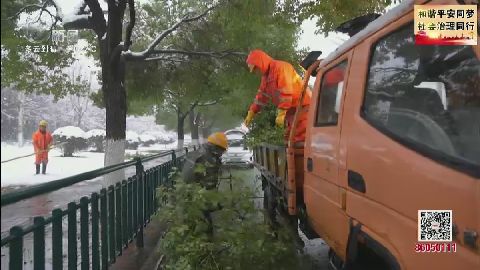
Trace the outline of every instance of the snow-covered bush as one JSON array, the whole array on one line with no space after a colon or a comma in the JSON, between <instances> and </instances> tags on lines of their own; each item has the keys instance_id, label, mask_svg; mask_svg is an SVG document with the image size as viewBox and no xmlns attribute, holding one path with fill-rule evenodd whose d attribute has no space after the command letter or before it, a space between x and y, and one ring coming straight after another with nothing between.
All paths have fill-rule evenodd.
<instances>
[{"instance_id":1,"label":"snow-covered bush","mask_svg":"<svg viewBox=\"0 0 480 270\"><path fill-rule=\"evenodd\" d=\"M154 137L155 138L155 142L161 144L166 144L173 143L176 139L176 133L174 132L169 132L162 130L158 131L147 131L141 134L144 135L149 135Z\"/></svg>"},{"instance_id":2,"label":"snow-covered bush","mask_svg":"<svg viewBox=\"0 0 480 270\"><path fill-rule=\"evenodd\" d=\"M86 133L86 137L89 145L94 148L94 151L99 152L104 152L105 146L105 141L106 131L102 129L92 129Z\"/></svg>"},{"instance_id":3,"label":"snow-covered bush","mask_svg":"<svg viewBox=\"0 0 480 270\"><path fill-rule=\"evenodd\" d=\"M132 131L126 131L126 149L136 150L138 147L140 143L139 135L136 132Z\"/></svg>"},{"instance_id":4,"label":"snow-covered bush","mask_svg":"<svg viewBox=\"0 0 480 270\"><path fill-rule=\"evenodd\" d=\"M87 143L86 135L84 131L78 127L70 126L67 126L56 129L52 134L57 145L59 143L66 143L61 146L63 152L63 156L67 157L71 157L75 151L83 150L88 146Z\"/></svg>"},{"instance_id":5,"label":"snow-covered bush","mask_svg":"<svg viewBox=\"0 0 480 270\"><path fill-rule=\"evenodd\" d=\"M149 146L155 143L156 142L156 138L153 136L149 134L144 134L146 133L139 135L139 139L142 145L145 146Z\"/></svg>"}]
</instances>

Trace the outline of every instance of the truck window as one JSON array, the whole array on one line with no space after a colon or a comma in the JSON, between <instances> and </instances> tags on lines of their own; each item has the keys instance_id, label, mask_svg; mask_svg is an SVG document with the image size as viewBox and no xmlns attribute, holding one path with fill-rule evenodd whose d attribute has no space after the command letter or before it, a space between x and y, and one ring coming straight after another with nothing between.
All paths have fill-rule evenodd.
<instances>
[{"instance_id":1,"label":"truck window","mask_svg":"<svg viewBox=\"0 0 480 270\"><path fill-rule=\"evenodd\" d=\"M322 77L322 82L321 84L319 98L317 102L317 110L315 126L333 126L337 125L338 118L338 114L340 109L342 93L343 93L344 77L345 70L347 66L347 61L344 61L327 71Z\"/></svg>"},{"instance_id":2,"label":"truck window","mask_svg":"<svg viewBox=\"0 0 480 270\"><path fill-rule=\"evenodd\" d=\"M379 40L373 47L364 102L361 113L366 120L380 131L408 147L435 160L443 162L457 169L478 175L480 171L480 61L476 56L472 46L414 46L413 24L410 24Z\"/></svg>"}]
</instances>

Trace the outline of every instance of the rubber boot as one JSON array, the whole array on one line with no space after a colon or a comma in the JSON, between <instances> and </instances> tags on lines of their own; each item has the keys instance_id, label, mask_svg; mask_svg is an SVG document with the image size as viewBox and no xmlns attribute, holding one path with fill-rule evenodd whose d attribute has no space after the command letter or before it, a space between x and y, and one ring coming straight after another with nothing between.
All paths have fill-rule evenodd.
<instances>
[{"instance_id":1,"label":"rubber boot","mask_svg":"<svg viewBox=\"0 0 480 270\"><path fill-rule=\"evenodd\" d=\"M40 172L40 164L35 164L36 166L36 174L39 174Z\"/></svg>"},{"instance_id":2,"label":"rubber boot","mask_svg":"<svg viewBox=\"0 0 480 270\"><path fill-rule=\"evenodd\" d=\"M47 164L46 163L42 163L42 174L46 174L46 170Z\"/></svg>"}]
</instances>

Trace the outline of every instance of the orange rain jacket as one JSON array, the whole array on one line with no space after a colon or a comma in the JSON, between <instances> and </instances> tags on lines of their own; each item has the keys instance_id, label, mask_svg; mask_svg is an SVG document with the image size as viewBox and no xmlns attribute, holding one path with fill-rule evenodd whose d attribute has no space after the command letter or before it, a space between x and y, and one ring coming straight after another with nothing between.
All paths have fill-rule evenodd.
<instances>
[{"instance_id":1,"label":"orange rain jacket","mask_svg":"<svg viewBox=\"0 0 480 270\"><path fill-rule=\"evenodd\" d=\"M35 159L35 164L48 163L48 149L53 140L51 133L47 131L45 133L41 133L38 129L32 136L32 140L34 148L35 154L36 152Z\"/></svg>"},{"instance_id":2,"label":"orange rain jacket","mask_svg":"<svg viewBox=\"0 0 480 270\"><path fill-rule=\"evenodd\" d=\"M286 119L286 127L285 140L288 140L289 135L295 112L298 105L301 94L303 81L291 64L283 61L273 59L267 54L260 50L253 50L249 55L246 62L255 66L261 71L262 75L260 87L253 103L250 107L251 112L257 113L270 101L279 109L287 110ZM304 141L305 137L307 121L308 109L311 99L311 91L308 87L304 98L296 129L294 141L299 142Z\"/></svg>"}]
</instances>

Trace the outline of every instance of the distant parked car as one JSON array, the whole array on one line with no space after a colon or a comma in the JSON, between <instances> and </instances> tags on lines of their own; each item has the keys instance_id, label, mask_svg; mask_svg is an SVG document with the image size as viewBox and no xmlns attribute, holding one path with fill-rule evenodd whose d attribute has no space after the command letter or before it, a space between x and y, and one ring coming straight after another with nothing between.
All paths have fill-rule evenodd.
<instances>
[{"instance_id":1,"label":"distant parked car","mask_svg":"<svg viewBox=\"0 0 480 270\"><path fill-rule=\"evenodd\" d=\"M229 131L225 132L227 137L229 147L226 153L222 157L222 161L224 165L231 166L246 167L250 168L254 166L252 162L253 158L253 152L245 146L244 132L235 130L234 132Z\"/></svg>"}]
</instances>

